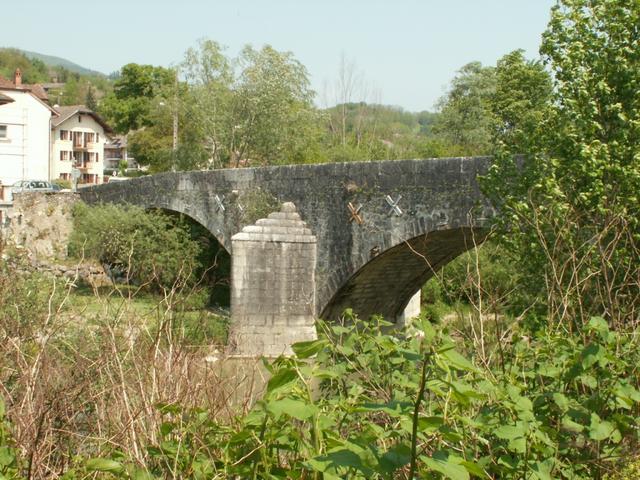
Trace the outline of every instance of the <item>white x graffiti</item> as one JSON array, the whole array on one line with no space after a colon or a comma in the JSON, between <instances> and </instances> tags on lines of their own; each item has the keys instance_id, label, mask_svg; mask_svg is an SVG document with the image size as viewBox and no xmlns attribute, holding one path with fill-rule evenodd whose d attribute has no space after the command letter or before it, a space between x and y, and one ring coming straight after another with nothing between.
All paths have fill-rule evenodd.
<instances>
[{"instance_id":1,"label":"white x graffiti","mask_svg":"<svg viewBox=\"0 0 640 480\"><path fill-rule=\"evenodd\" d=\"M225 198L225 197L223 194L221 198L220 196L216 194L215 197L215 199L217 206L216 208L218 212L219 211L223 212L226 210L224 205L223 202Z\"/></svg>"},{"instance_id":2,"label":"white x graffiti","mask_svg":"<svg viewBox=\"0 0 640 480\"><path fill-rule=\"evenodd\" d=\"M397 199L397 200L394 201L388 194L386 197L386 201L390 207L389 214L393 214L394 213L398 216L402 216L403 212L398 205L402 197L400 194Z\"/></svg>"}]
</instances>

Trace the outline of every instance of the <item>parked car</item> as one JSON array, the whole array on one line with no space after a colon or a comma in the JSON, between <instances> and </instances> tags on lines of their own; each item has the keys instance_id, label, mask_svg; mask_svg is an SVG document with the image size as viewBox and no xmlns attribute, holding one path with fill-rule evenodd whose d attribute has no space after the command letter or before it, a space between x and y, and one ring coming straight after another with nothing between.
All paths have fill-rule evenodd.
<instances>
[{"instance_id":1,"label":"parked car","mask_svg":"<svg viewBox=\"0 0 640 480\"><path fill-rule=\"evenodd\" d=\"M14 183L12 189L12 193L31 192L52 192L56 191L54 187L51 183L47 181L37 180L24 180Z\"/></svg>"}]
</instances>

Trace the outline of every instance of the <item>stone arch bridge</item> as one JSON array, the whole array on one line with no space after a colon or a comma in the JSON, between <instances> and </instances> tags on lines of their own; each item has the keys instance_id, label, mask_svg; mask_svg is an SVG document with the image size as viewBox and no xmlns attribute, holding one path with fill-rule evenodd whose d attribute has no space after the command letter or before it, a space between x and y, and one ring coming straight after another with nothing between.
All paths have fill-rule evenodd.
<instances>
[{"instance_id":1,"label":"stone arch bridge","mask_svg":"<svg viewBox=\"0 0 640 480\"><path fill-rule=\"evenodd\" d=\"M165 173L83 189L80 196L88 203L128 203L148 208L159 208L185 214L205 226L232 256L232 331L236 352L275 354L286 351L292 341L313 337L313 318L338 319L345 308L351 308L363 318L378 313L389 319L399 319L410 300L439 268L484 239L486 221L495 212L480 192L477 177L487 171L491 161L489 157L472 157L284 166L206 171Z\"/></svg>"}]
</instances>

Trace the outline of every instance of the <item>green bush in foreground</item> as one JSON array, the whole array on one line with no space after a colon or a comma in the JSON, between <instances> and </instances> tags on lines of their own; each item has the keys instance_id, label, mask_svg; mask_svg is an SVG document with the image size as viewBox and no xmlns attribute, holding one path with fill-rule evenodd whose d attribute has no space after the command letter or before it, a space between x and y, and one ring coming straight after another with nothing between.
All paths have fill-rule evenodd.
<instances>
[{"instance_id":1,"label":"green bush in foreground","mask_svg":"<svg viewBox=\"0 0 640 480\"><path fill-rule=\"evenodd\" d=\"M578 337L543 336L514 340L513 345L504 345L494 368L479 367L459 353L444 329L423 320L411 335L382 335L379 329L354 319L351 327L321 324L319 340L294 344L295 358L280 358L268 367L272 374L264 396L247 416L228 426L212 419L206 411L186 411L175 405L160 405L164 420L157 444L148 446L146 467L142 470L117 454L110 459L92 459L86 466L91 470L109 472L121 478L250 478L273 479L297 478L336 479L445 478L459 480L471 478L532 479L593 479L614 471L626 454L638 447L638 425L640 400L637 337L612 332L601 318L593 318Z\"/></svg>"},{"instance_id":2,"label":"green bush in foreground","mask_svg":"<svg viewBox=\"0 0 640 480\"><path fill-rule=\"evenodd\" d=\"M5 407L3 399L0 396L0 480L18 478L20 464L18 454L16 450L13 446L13 442L11 434L9 430L9 426L5 419Z\"/></svg>"}]
</instances>

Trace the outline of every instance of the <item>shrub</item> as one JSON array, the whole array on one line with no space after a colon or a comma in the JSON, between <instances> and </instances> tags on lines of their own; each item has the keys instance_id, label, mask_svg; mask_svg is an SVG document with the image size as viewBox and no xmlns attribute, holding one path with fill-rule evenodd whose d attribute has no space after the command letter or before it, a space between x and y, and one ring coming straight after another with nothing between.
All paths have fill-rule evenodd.
<instances>
[{"instance_id":1,"label":"shrub","mask_svg":"<svg viewBox=\"0 0 640 480\"><path fill-rule=\"evenodd\" d=\"M350 326L319 324L320 339L294 344L295 358L280 358L266 367L272 372L265 395L248 415L229 425L218 422L202 410L183 410L176 404L160 406L165 419L156 444L149 448L148 473L161 478L316 478L335 479L440 478L457 479L482 478L592 479L616 468L616 461L639 446L637 426L640 416L637 339L611 332L603 319L593 318L580 336L571 338L542 334L532 338L515 339L512 346L505 345L493 371L477 365L456 351L456 346L446 332L423 320L411 335L381 335L379 327L389 325L379 319L375 327L350 316ZM126 471L120 462L114 467Z\"/></svg>"},{"instance_id":2,"label":"shrub","mask_svg":"<svg viewBox=\"0 0 640 480\"><path fill-rule=\"evenodd\" d=\"M185 282L194 282L201 265L197 262L201 251L200 245L190 237L187 224L158 211L146 211L139 207L107 205L89 207L83 203L79 202L74 205L74 228L69 243L69 255L76 258L89 257L94 258L107 265L113 270L121 271L127 282L131 281L158 289L166 289Z\"/></svg>"}]
</instances>

